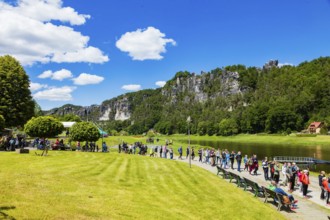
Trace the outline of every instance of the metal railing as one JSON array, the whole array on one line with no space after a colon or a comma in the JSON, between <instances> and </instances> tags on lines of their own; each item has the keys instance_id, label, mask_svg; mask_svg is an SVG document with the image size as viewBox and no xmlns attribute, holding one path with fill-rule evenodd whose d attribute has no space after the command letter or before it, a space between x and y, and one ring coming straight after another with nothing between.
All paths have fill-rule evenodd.
<instances>
[{"instance_id":1,"label":"metal railing","mask_svg":"<svg viewBox=\"0 0 330 220\"><path fill-rule=\"evenodd\" d=\"M299 157L283 156L275 156L274 159L275 161L282 162L287 162L304 163L306 164L311 163L315 163L315 159L310 157Z\"/></svg>"}]
</instances>

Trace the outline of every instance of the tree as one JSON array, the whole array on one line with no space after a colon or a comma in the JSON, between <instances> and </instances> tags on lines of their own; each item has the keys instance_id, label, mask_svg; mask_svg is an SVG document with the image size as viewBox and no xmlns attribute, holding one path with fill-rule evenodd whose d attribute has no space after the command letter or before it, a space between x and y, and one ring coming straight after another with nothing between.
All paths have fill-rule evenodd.
<instances>
[{"instance_id":1,"label":"tree","mask_svg":"<svg viewBox=\"0 0 330 220\"><path fill-rule=\"evenodd\" d=\"M34 117L27 122L24 127L24 130L29 136L34 137L38 137L47 138L54 137L63 132L64 128L63 124L55 118L50 116L41 116L39 117Z\"/></svg>"},{"instance_id":2,"label":"tree","mask_svg":"<svg viewBox=\"0 0 330 220\"><path fill-rule=\"evenodd\" d=\"M14 58L8 55L0 57L0 113L5 118L5 127L12 127L24 125L34 114L34 109L35 105L30 92L29 87L29 78L25 71L18 61Z\"/></svg>"},{"instance_id":3,"label":"tree","mask_svg":"<svg viewBox=\"0 0 330 220\"><path fill-rule=\"evenodd\" d=\"M33 100L35 105L34 110L34 116L38 117L39 116L43 116L43 113L41 108L39 104L34 100Z\"/></svg>"},{"instance_id":4,"label":"tree","mask_svg":"<svg viewBox=\"0 0 330 220\"><path fill-rule=\"evenodd\" d=\"M80 122L82 121L80 117L77 115L71 114L67 114L61 117L60 118L61 121L65 121L76 122Z\"/></svg>"},{"instance_id":5,"label":"tree","mask_svg":"<svg viewBox=\"0 0 330 220\"><path fill-rule=\"evenodd\" d=\"M281 132L285 131L288 129L292 130L296 130L297 119L298 119L297 115L292 111L286 107L284 106L278 106L271 108L268 113L268 116L266 122L266 130L272 133Z\"/></svg>"},{"instance_id":6,"label":"tree","mask_svg":"<svg viewBox=\"0 0 330 220\"><path fill-rule=\"evenodd\" d=\"M235 120L233 119L224 119L220 122L219 127L219 131L220 135L227 136L233 135L238 133L238 126Z\"/></svg>"},{"instance_id":7,"label":"tree","mask_svg":"<svg viewBox=\"0 0 330 220\"><path fill-rule=\"evenodd\" d=\"M76 122L70 129L70 136L71 140L76 141L87 141L94 142L98 140L101 136L100 132L96 126L93 123L89 122Z\"/></svg>"},{"instance_id":8,"label":"tree","mask_svg":"<svg viewBox=\"0 0 330 220\"><path fill-rule=\"evenodd\" d=\"M205 121L202 121L198 123L197 131L199 135L205 135L207 134L207 130L209 125L209 123Z\"/></svg>"},{"instance_id":9,"label":"tree","mask_svg":"<svg viewBox=\"0 0 330 220\"><path fill-rule=\"evenodd\" d=\"M1 114L0 116L0 132L5 126L5 120L3 116Z\"/></svg>"}]
</instances>

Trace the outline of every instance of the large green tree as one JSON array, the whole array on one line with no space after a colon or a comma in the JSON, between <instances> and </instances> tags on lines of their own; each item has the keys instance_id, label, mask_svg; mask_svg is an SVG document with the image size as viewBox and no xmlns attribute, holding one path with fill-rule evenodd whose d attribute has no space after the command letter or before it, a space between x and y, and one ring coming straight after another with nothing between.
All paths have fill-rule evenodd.
<instances>
[{"instance_id":1,"label":"large green tree","mask_svg":"<svg viewBox=\"0 0 330 220\"><path fill-rule=\"evenodd\" d=\"M34 107L35 105L30 92L29 87L29 78L25 71L18 61L14 58L8 55L4 56L0 56L0 114L4 116L5 120L5 126L10 127L20 126L25 124L34 114Z\"/></svg>"},{"instance_id":2,"label":"large green tree","mask_svg":"<svg viewBox=\"0 0 330 220\"><path fill-rule=\"evenodd\" d=\"M54 137L61 133L64 129L63 125L60 121L55 118L51 116L42 116L38 117L34 117L27 122L24 127L24 130L29 136L34 137L40 137L47 138Z\"/></svg>"},{"instance_id":3,"label":"large green tree","mask_svg":"<svg viewBox=\"0 0 330 220\"><path fill-rule=\"evenodd\" d=\"M97 141L101 136L101 135L98 129L93 123L87 122L76 122L70 129L70 138L74 141Z\"/></svg>"}]
</instances>

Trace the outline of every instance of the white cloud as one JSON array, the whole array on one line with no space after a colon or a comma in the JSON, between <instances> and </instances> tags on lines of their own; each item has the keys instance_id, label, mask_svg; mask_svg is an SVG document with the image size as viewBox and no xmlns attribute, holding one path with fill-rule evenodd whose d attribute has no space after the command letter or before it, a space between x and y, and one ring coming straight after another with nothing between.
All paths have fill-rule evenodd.
<instances>
[{"instance_id":1,"label":"white cloud","mask_svg":"<svg viewBox=\"0 0 330 220\"><path fill-rule=\"evenodd\" d=\"M89 37L81 34L68 25L83 25L90 16L89 15L79 14L71 7L62 7L62 0L19 0L11 5L0 0L0 46L1 50L0 55L8 54L14 56L24 65L31 65L37 62L43 63L54 62L78 62L101 63L106 62L110 59L99 49L88 45ZM55 21L58 23L51 23Z\"/></svg>"},{"instance_id":2,"label":"white cloud","mask_svg":"<svg viewBox=\"0 0 330 220\"><path fill-rule=\"evenodd\" d=\"M154 84L160 87L163 87L166 83L166 81L158 81Z\"/></svg>"},{"instance_id":3,"label":"white cloud","mask_svg":"<svg viewBox=\"0 0 330 220\"><path fill-rule=\"evenodd\" d=\"M161 31L153 27L149 27L146 29L139 29L135 31L131 32L127 32L121 36L121 37L116 43L117 48L124 52L128 52L130 57L134 60L139 60L141 61L149 59L152 60L159 60L163 58L160 53L166 53L166 47L165 49L166 44L171 43L172 45L176 45L176 42L172 39L165 38L165 34L160 32Z\"/></svg>"},{"instance_id":4,"label":"white cloud","mask_svg":"<svg viewBox=\"0 0 330 220\"><path fill-rule=\"evenodd\" d=\"M30 82L30 86L29 86L31 91L33 92L44 88L47 88L48 86L44 84Z\"/></svg>"},{"instance_id":5,"label":"white cloud","mask_svg":"<svg viewBox=\"0 0 330 220\"><path fill-rule=\"evenodd\" d=\"M71 101L72 99L72 94L71 94L76 88L77 87L64 86L62 87L54 87L44 90L38 92L32 95L37 100L41 100L60 101Z\"/></svg>"},{"instance_id":6,"label":"white cloud","mask_svg":"<svg viewBox=\"0 0 330 220\"><path fill-rule=\"evenodd\" d=\"M53 73L51 70L46 70L48 71L45 71L41 74L37 77L39 78L42 78L43 79L52 77Z\"/></svg>"},{"instance_id":7,"label":"white cloud","mask_svg":"<svg viewBox=\"0 0 330 220\"><path fill-rule=\"evenodd\" d=\"M104 77L99 76L85 73L81 73L78 77L73 79L75 85L83 85L94 84L98 84L104 80Z\"/></svg>"},{"instance_id":8,"label":"white cloud","mask_svg":"<svg viewBox=\"0 0 330 220\"><path fill-rule=\"evenodd\" d=\"M133 84L129 84L131 85L123 85L121 88L128 91L137 91L142 89L141 85Z\"/></svg>"},{"instance_id":9,"label":"white cloud","mask_svg":"<svg viewBox=\"0 0 330 220\"><path fill-rule=\"evenodd\" d=\"M73 77L71 71L65 69L61 69L61 70L54 72L52 76L52 79L62 81L62 80L67 78L71 78Z\"/></svg>"},{"instance_id":10,"label":"white cloud","mask_svg":"<svg viewBox=\"0 0 330 220\"><path fill-rule=\"evenodd\" d=\"M50 78L54 80L57 80L62 81L64 79L68 78L72 78L73 76L71 72L72 71L70 71L66 69L61 69L61 70L53 72L50 70L45 71L37 77L40 78Z\"/></svg>"}]
</instances>

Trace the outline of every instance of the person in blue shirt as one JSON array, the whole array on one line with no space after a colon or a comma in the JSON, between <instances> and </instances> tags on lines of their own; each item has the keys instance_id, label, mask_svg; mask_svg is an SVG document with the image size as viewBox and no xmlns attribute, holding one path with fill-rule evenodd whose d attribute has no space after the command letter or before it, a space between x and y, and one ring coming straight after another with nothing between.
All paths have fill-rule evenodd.
<instances>
[{"instance_id":1,"label":"person in blue shirt","mask_svg":"<svg viewBox=\"0 0 330 220\"><path fill-rule=\"evenodd\" d=\"M178 150L179 155L178 159L182 159L182 146L180 146Z\"/></svg>"},{"instance_id":2,"label":"person in blue shirt","mask_svg":"<svg viewBox=\"0 0 330 220\"><path fill-rule=\"evenodd\" d=\"M102 147L102 152L107 152L107 146L105 142L103 142Z\"/></svg>"}]
</instances>

